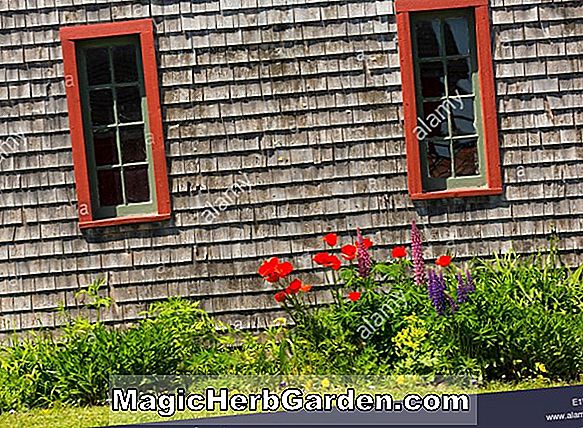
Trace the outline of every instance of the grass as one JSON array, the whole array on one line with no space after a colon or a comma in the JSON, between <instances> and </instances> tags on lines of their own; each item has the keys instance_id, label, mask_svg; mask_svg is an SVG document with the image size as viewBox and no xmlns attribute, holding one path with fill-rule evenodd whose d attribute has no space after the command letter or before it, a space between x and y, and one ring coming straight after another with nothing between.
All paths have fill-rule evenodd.
<instances>
[{"instance_id":1,"label":"grass","mask_svg":"<svg viewBox=\"0 0 583 428\"><path fill-rule=\"evenodd\" d=\"M0 426L6 428L84 428L106 426L110 426L110 410L108 406L85 407L74 407L57 404L47 409L37 409L25 412L4 413L0 415ZM458 388L409 388L405 384L391 393L397 398L407 393L413 393L426 394L430 392L445 393L485 393L522 390L567 386L570 384L557 382L552 383L543 379L534 379L518 383L494 382L477 389L465 390ZM115 419L115 424L128 424L144 422L153 422L168 421L168 418L162 418L153 413L144 414L136 413L127 413L122 416L118 415ZM205 416L217 416L217 414L205 414L183 413L169 419L177 420Z\"/></svg>"},{"instance_id":2,"label":"grass","mask_svg":"<svg viewBox=\"0 0 583 428\"><path fill-rule=\"evenodd\" d=\"M16 412L11 414L7 413L0 415L0 426L7 428L45 428L49 427L60 428L82 428L104 426L109 426L109 407L82 407L84 408L56 405L47 409L36 409L24 413L20 412Z\"/></svg>"}]
</instances>

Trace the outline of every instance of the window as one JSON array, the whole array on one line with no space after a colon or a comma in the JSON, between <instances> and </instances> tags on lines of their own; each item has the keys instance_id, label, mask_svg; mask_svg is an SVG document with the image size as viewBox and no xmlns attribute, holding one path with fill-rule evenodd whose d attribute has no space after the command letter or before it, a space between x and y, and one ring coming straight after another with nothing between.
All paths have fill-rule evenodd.
<instances>
[{"instance_id":1,"label":"window","mask_svg":"<svg viewBox=\"0 0 583 428\"><path fill-rule=\"evenodd\" d=\"M151 221L167 220L170 216L170 206L164 147L152 22L148 20L133 21L62 28L61 34L75 173L79 207L80 228L84 228Z\"/></svg>"},{"instance_id":2,"label":"window","mask_svg":"<svg viewBox=\"0 0 583 428\"><path fill-rule=\"evenodd\" d=\"M404 105L409 189L412 199L429 199L500 194L502 191L489 19L487 0L434 0L430 2L417 0L397 0L396 5Z\"/></svg>"}]
</instances>

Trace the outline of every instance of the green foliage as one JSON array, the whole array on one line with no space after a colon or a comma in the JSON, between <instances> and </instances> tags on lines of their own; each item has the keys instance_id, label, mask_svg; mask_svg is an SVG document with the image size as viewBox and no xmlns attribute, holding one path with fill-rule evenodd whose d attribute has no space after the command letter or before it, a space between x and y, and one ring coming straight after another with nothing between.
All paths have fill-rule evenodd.
<instances>
[{"instance_id":1,"label":"green foliage","mask_svg":"<svg viewBox=\"0 0 583 428\"><path fill-rule=\"evenodd\" d=\"M34 334L21 340L15 338L13 346L4 346L0 351L0 410L45 406L57 401L77 405L92 405L104 402L110 375L136 374L156 374L179 373L184 370L184 362L191 354L200 352L210 343L216 342L216 326L206 313L198 307L198 303L180 299L171 299L166 302L153 305L141 322L125 330L112 329L99 322L92 323L82 318L73 320L64 328L62 336L57 338L43 332Z\"/></svg>"},{"instance_id":2,"label":"green foliage","mask_svg":"<svg viewBox=\"0 0 583 428\"><path fill-rule=\"evenodd\" d=\"M134 374L138 373L161 374L180 372L184 371L184 361L190 356L199 352L216 341L216 325L204 310L200 309L198 302L190 302L186 300L177 298L172 298L165 302L155 303L146 314L146 318L135 327L123 332L119 339L116 349L117 356L114 368L116 374Z\"/></svg>"},{"instance_id":3,"label":"green foliage","mask_svg":"<svg viewBox=\"0 0 583 428\"><path fill-rule=\"evenodd\" d=\"M205 349L191 356L187 361L188 372L193 374L208 375L223 375L246 374L250 375L288 373L290 369L290 357L294 352L295 345L290 336L290 330L284 327L284 320L268 328L259 335L248 332L238 331L224 325L223 334L219 337L215 346Z\"/></svg>"},{"instance_id":4,"label":"green foliage","mask_svg":"<svg viewBox=\"0 0 583 428\"><path fill-rule=\"evenodd\" d=\"M583 284L581 280L582 267L572 273L568 268L561 266L554 250L549 254L526 258L522 258L513 253L487 260L475 260L477 290L470 297L470 302L460 307L454 317L435 317L433 336L440 345L445 348L459 370L470 361L477 365L486 379L519 379L536 376L542 376L554 379L575 379L583 373Z\"/></svg>"},{"instance_id":5,"label":"green foliage","mask_svg":"<svg viewBox=\"0 0 583 428\"><path fill-rule=\"evenodd\" d=\"M401 374L408 374L425 375L434 373L440 366L440 361L443 357L439 349L435 348L429 338L429 333L427 329L427 322L413 314L405 317L406 324L392 339L394 346L397 359L395 366L395 372Z\"/></svg>"},{"instance_id":6,"label":"green foliage","mask_svg":"<svg viewBox=\"0 0 583 428\"><path fill-rule=\"evenodd\" d=\"M429 301L426 288L415 285L411 279L409 262L405 260L376 263L369 278L359 278L355 267L342 268L341 275L343 281L333 293L333 303L324 308L292 307L292 311L305 311L301 316L292 312L292 319L307 321L295 326L295 332L309 343L326 343L325 351L320 351L322 357L334 363L327 368L335 373L348 373L357 361L362 373L388 373L462 376L490 381L498 379L519 380L540 377L556 381L578 379L583 372L583 266L573 272L561 264L556 250L553 246L549 253L523 258L512 252L489 260L477 259L471 263L476 289L465 303L456 302L456 308L445 316L438 315ZM458 267L452 265L443 269L449 296L456 296ZM404 335L424 331L412 347L399 347ZM361 290L363 294L358 301L352 302L343 297L345 289ZM362 355L370 359L363 363Z\"/></svg>"},{"instance_id":7,"label":"green foliage","mask_svg":"<svg viewBox=\"0 0 583 428\"><path fill-rule=\"evenodd\" d=\"M94 281L85 289L80 290L75 293L75 298L86 296L89 300L86 304L87 307L97 309L104 308L106 309L110 307L112 303L112 299L108 297L101 296L100 291L102 287L106 285L106 280L103 278L99 278Z\"/></svg>"}]
</instances>

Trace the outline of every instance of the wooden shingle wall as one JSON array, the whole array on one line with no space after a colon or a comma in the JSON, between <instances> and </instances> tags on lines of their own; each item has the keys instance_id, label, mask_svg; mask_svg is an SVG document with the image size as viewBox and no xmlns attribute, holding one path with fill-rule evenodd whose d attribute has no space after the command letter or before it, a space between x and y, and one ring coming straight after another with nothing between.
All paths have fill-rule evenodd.
<instances>
[{"instance_id":1,"label":"wooden shingle wall","mask_svg":"<svg viewBox=\"0 0 583 428\"><path fill-rule=\"evenodd\" d=\"M357 225L377 243L375 257L385 257L390 246L408 242L409 221L416 218L429 242L428 257L448 251L460 258L510 249L528 253L545 246L550 232L559 233L561 250L569 263L583 262L583 4L579 1L495 0L491 2L504 190L503 197L412 203L407 196L399 68L394 7L391 0L181 0L121 1L107 0L0 0L0 146L7 153L0 158L0 332L59 324L55 308L62 304L76 312L75 292L101 274L108 274L110 294L117 303L107 317L110 321L135 320L151 301L177 295L202 299L204 308L243 327L263 327L277 308L271 289L255 275L260 260L274 255L293 260L299 270L312 270L311 256L323 247L322 234L338 230L344 243L352 241ZM61 51L58 35L60 26L125 20L152 16L156 24L164 125L172 196L173 221L169 222L79 232ZM210 219L209 204L219 211Z\"/></svg>"}]
</instances>

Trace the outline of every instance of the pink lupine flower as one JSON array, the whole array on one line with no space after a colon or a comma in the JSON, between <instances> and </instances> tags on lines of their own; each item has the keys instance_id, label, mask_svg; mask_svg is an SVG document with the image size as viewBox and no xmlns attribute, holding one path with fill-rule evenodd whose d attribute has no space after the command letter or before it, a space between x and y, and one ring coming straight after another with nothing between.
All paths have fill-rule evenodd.
<instances>
[{"instance_id":1,"label":"pink lupine flower","mask_svg":"<svg viewBox=\"0 0 583 428\"><path fill-rule=\"evenodd\" d=\"M372 261L368 249L371 246L366 243L364 238L363 238L359 228L357 228L357 255L359 275L363 278L365 278L369 276L372 265Z\"/></svg>"},{"instance_id":2,"label":"pink lupine flower","mask_svg":"<svg viewBox=\"0 0 583 428\"><path fill-rule=\"evenodd\" d=\"M425 270L425 263L423 255L423 251L421 234L417 226L415 221L412 221L411 226L411 250L413 263L414 279L415 284L420 285L425 284L427 280Z\"/></svg>"}]
</instances>

